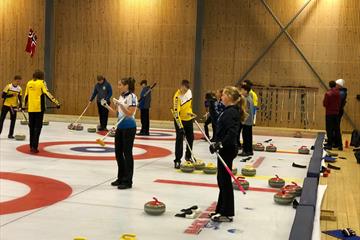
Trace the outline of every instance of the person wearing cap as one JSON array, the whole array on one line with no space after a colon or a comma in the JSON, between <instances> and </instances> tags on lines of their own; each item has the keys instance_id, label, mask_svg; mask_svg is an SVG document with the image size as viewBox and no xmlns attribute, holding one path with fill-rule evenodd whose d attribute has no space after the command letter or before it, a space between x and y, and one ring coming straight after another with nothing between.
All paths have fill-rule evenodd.
<instances>
[{"instance_id":1,"label":"person wearing cap","mask_svg":"<svg viewBox=\"0 0 360 240\"><path fill-rule=\"evenodd\" d=\"M336 86L336 85L335 81L330 81L329 84L330 89L325 93L323 101L323 106L325 107L326 113L326 132L328 140L324 147L324 149L326 149L331 150L334 145L335 144L339 142L340 134L338 119L340 107L340 95L339 90Z\"/></svg>"},{"instance_id":2,"label":"person wearing cap","mask_svg":"<svg viewBox=\"0 0 360 240\"><path fill-rule=\"evenodd\" d=\"M340 150L344 149L343 148L341 130L341 120L344 113L344 107L346 103L347 93L347 88L344 87L345 83L345 80L341 79L335 80L336 86L339 90L340 96L340 106L338 118L338 123L340 131L340 133L339 138L337 142L335 142L335 147L336 147Z\"/></svg>"},{"instance_id":3,"label":"person wearing cap","mask_svg":"<svg viewBox=\"0 0 360 240\"><path fill-rule=\"evenodd\" d=\"M139 133L136 135L149 135L150 122L149 119L149 112L151 101L151 90L150 86L147 85L147 80L142 80L140 83L141 87L142 85L142 90L140 94L140 98L139 102L138 107L140 110L141 125L141 129Z\"/></svg>"},{"instance_id":4,"label":"person wearing cap","mask_svg":"<svg viewBox=\"0 0 360 240\"><path fill-rule=\"evenodd\" d=\"M98 74L97 79L97 84L95 84L93 92L89 100L90 104L95 98L97 95L97 102L99 117L100 124L98 127L98 131L107 130L108 115L109 111L109 110L101 105L101 99L105 99L108 105L110 105L110 99L112 95L112 88L110 84L105 78L104 76Z\"/></svg>"}]
</instances>

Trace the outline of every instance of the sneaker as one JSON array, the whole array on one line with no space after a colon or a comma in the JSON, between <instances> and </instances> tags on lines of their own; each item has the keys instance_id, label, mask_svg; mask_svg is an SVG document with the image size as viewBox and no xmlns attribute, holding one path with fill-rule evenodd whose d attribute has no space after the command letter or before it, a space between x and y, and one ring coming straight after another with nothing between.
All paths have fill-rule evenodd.
<instances>
[{"instance_id":1,"label":"sneaker","mask_svg":"<svg viewBox=\"0 0 360 240\"><path fill-rule=\"evenodd\" d=\"M131 185L121 184L117 186L117 188L122 190L127 189L129 189L133 187Z\"/></svg>"},{"instance_id":2,"label":"sneaker","mask_svg":"<svg viewBox=\"0 0 360 240\"><path fill-rule=\"evenodd\" d=\"M210 219L212 216L219 214L215 212L210 212L208 215Z\"/></svg>"},{"instance_id":3,"label":"sneaker","mask_svg":"<svg viewBox=\"0 0 360 240\"><path fill-rule=\"evenodd\" d=\"M37 149L31 148L30 152L32 153L36 153L34 154L39 153L39 150Z\"/></svg>"},{"instance_id":4,"label":"sneaker","mask_svg":"<svg viewBox=\"0 0 360 240\"><path fill-rule=\"evenodd\" d=\"M10 139L14 139L14 136L13 135L9 135L8 138Z\"/></svg>"},{"instance_id":5,"label":"sneaker","mask_svg":"<svg viewBox=\"0 0 360 240\"><path fill-rule=\"evenodd\" d=\"M180 169L181 162L179 161L174 161L174 168L176 169Z\"/></svg>"},{"instance_id":6,"label":"sneaker","mask_svg":"<svg viewBox=\"0 0 360 240\"><path fill-rule=\"evenodd\" d=\"M211 218L212 221L217 222L232 222L233 220L233 218L229 216L225 216L220 214L215 214L217 215L213 215Z\"/></svg>"},{"instance_id":7,"label":"sneaker","mask_svg":"<svg viewBox=\"0 0 360 240\"><path fill-rule=\"evenodd\" d=\"M117 186L121 185L121 181L117 179L118 180L116 180L113 182L111 182L111 186Z\"/></svg>"}]
</instances>

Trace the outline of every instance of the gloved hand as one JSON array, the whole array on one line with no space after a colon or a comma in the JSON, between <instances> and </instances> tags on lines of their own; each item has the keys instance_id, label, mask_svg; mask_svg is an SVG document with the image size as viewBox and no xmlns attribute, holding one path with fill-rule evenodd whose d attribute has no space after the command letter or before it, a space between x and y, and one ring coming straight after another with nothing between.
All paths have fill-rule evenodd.
<instances>
[{"instance_id":1,"label":"gloved hand","mask_svg":"<svg viewBox=\"0 0 360 240\"><path fill-rule=\"evenodd\" d=\"M60 109L60 104L57 104L56 107L58 109Z\"/></svg>"},{"instance_id":2,"label":"gloved hand","mask_svg":"<svg viewBox=\"0 0 360 240\"><path fill-rule=\"evenodd\" d=\"M223 148L222 143L220 142L214 142L216 143L211 143L209 147L209 149L211 153L212 154L213 154L219 150Z\"/></svg>"}]
</instances>

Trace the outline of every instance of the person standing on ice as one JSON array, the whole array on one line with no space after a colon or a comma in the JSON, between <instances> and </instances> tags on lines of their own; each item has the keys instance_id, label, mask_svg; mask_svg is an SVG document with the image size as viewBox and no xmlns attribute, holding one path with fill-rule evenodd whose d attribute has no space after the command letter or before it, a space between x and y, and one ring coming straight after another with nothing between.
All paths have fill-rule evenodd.
<instances>
[{"instance_id":1,"label":"person standing on ice","mask_svg":"<svg viewBox=\"0 0 360 240\"><path fill-rule=\"evenodd\" d=\"M38 149L39 139L41 131L43 125L43 121L44 113L46 108L45 103L45 97L46 97L55 104L56 104L57 108L60 108L60 102L54 98L48 90L46 84L44 80L44 72L40 70L36 70L33 74L33 79L29 80L26 86L24 97L24 102L23 106L28 106L29 121L30 137L30 153L39 153Z\"/></svg>"},{"instance_id":2,"label":"person standing on ice","mask_svg":"<svg viewBox=\"0 0 360 240\"><path fill-rule=\"evenodd\" d=\"M224 88L221 98L225 108L218 118L218 122L216 134L214 139L214 143L210 145L209 149L212 154L218 152L228 167L232 169L233 161L237 155L238 149L238 130L240 126L240 122L242 122L246 119L248 114L245 111L245 99L241 95L238 89L232 86L229 86ZM234 194L230 174L229 174L219 158L218 157L217 162L218 171L217 176L217 180L219 191L217 206L215 212L209 214L212 220L218 222L232 222L235 214L234 209Z\"/></svg>"},{"instance_id":3,"label":"person standing on ice","mask_svg":"<svg viewBox=\"0 0 360 240\"><path fill-rule=\"evenodd\" d=\"M114 102L117 107L117 111L111 110L117 114L119 123L117 126L115 134L115 154L118 168L117 177L115 181L111 183L112 186L116 186L120 190L132 188L133 180L134 163L133 152L133 146L136 133L136 125L135 116L138 102L135 93L134 95L135 87L135 79L131 78L124 78L118 81L118 88L121 94L118 100L114 98ZM110 108L109 106L106 107Z\"/></svg>"},{"instance_id":4,"label":"person standing on ice","mask_svg":"<svg viewBox=\"0 0 360 240\"><path fill-rule=\"evenodd\" d=\"M97 84L95 84L93 92L89 100L90 103L94 100L97 95L97 104L99 117L100 125L99 125L97 130L100 131L107 131L108 116L109 110L101 105L101 99L105 99L108 105L110 105L110 99L112 95L112 88L110 83L106 80L104 76L98 74L97 79Z\"/></svg>"},{"instance_id":5,"label":"person standing on ice","mask_svg":"<svg viewBox=\"0 0 360 240\"><path fill-rule=\"evenodd\" d=\"M8 112L10 112L10 121L11 119L8 137L9 139L13 139L14 137L13 135L15 126L16 118L16 112L14 108L18 108L18 106L21 110L22 94L22 90L20 86L20 83L22 79L20 75L16 75L13 80L12 83L6 85L4 89L3 90L1 97L3 98L3 105L1 110L0 121L0 135L1 133L3 128L3 124L5 119Z\"/></svg>"},{"instance_id":6,"label":"person standing on ice","mask_svg":"<svg viewBox=\"0 0 360 240\"><path fill-rule=\"evenodd\" d=\"M181 87L176 92L173 98L173 108L175 117L174 122L176 133L175 153L174 168L179 169L181 164L181 159L183 155L183 145L184 135L189 144L191 149L186 148L185 159L187 161L192 161L191 153L194 137L193 128L193 124L192 97L192 93L190 89L190 82L187 80L182 80ZM178 123L182 125L179 128Z\"/></svg>"}]
</instances>

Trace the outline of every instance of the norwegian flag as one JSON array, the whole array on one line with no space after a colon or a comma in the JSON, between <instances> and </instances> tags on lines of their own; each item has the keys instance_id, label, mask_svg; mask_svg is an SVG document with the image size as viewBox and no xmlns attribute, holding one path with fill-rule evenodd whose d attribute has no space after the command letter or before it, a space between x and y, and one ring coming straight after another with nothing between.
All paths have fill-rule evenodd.
<instances>
[{"instance_id":1,"label":"norwegian flag","mask_svg":"<svg viewBox=\"0 0 360 240\"><path fill-rule=\"evenodd\" d=\"M34 31L30 28L29 32L28 37L27 43L25 51L29 53L32 58L35 52L36 47L36 43L37 37Z\"/></svg>"}]
</instances>

